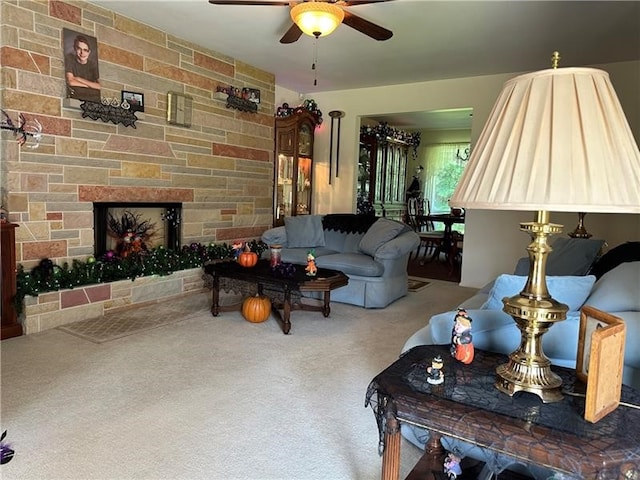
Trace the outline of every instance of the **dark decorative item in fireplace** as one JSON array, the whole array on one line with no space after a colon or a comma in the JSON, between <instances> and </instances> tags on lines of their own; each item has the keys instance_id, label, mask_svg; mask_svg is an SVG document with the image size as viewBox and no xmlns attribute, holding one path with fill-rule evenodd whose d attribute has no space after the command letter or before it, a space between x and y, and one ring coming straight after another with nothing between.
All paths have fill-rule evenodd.
<instances>
[{"instance_id":1,"label":"dark decorative item in fireplace","mask_svg":"<svg viewBox=\"0 0 640 480\"><path fill-rule=\"evenodd\" d=\"M107 226L109 235L117 239L116 252L120 257L126 258L129 254L142 252L148 250L147 243L154 234L155 224L148 220L141 220L142 214L136 214L126 209L119 218L114 217L110 212L108 216Z\"/></svg>"}]
</instances>

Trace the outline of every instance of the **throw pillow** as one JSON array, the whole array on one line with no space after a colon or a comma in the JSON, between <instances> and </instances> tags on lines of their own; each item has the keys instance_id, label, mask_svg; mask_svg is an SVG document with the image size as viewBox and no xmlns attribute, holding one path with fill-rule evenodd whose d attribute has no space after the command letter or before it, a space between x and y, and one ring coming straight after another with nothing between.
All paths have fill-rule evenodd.
<instances>
[{"instance_id":1,"label":"throw pillow","mask_svg":"<svg viewBox=\"0 0 640 480\"><path fill-rule=\"evenodd\" d=\"M359 246L359 250L371 256L375 256L375 253L378 249L381 246L394 238L404 229L405 225L401 223L384 218L379 218L367 231L360 241Z\"/></svg>"},{"instance_id":2,"label":"throw pillow","mask_svg":"<svg viewBox=\"0 0 640 480\"><path fill-rule=\"evenodd\" d=\"M589 295L595 282L595 276L547 276L547 287L551 296L557 301L569 305L569 311L576 311L580 309ZM502 298L516 295L521 292L525 285L527 277L514 275L503 274L497 278L489 294L489 297L481 309L502 310L503 307Z\"/></svg>"},{"instance_id":3,"label":"throw pillow","mask_svg":"<svg viewBox=\"0 0 640 480\"><path fill-rule=\"evenodd\" d=\"M290 248L308 248L325 246L324 233L322 225L321 216L317 215L301 215L299 216L293 216L285 217L285 228L287 239L287 246Z\"/></svg>"},{"instance_id":4,"label":"throw pillow","mask_svg":"<svg viewBox=\"0 0 640 480\"><path fill-rule=\"evenodd\" d=\"M607 312L640 311L640 296L639 292L640 280L640 261L623 263L603 275L596 283L592 293L589 298L587 304L594 307Z\"/></svg>"},{"instance_id":5,"label":"throw pillow","mask_svg":"<svg viewBox=\"0 0 640 480\"><path fill-rule=\"evenodd\" d=\"M586 275L597 258L600 251L605 242L597 239L586 239L559 237L551 244L553 251L548 255L546 267L546 274L549 276L571 276ZM519 260L514 271L514 275L527 275L529 270L529 257L524 257Z\"/></svg>"}]
</instances>

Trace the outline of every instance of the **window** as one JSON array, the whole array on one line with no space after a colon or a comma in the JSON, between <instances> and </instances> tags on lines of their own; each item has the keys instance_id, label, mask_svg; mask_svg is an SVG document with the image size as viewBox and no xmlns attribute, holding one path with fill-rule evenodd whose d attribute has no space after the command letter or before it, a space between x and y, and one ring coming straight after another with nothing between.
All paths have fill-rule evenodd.
<instances>
[{"instance_id":1,"label":"window","mask_svg":"<svg viewBox=\"0 0 640 480\"><path fill-rule=\"evenodd\" d=\"M425 149L426 164L424 186L424 198L430 202L430 206L433 213L444 212L449 212L450 208L448 202L457 185L468 160L471 144L467 143L454 143L427 145Z\"/></svg>"}]
</instances>

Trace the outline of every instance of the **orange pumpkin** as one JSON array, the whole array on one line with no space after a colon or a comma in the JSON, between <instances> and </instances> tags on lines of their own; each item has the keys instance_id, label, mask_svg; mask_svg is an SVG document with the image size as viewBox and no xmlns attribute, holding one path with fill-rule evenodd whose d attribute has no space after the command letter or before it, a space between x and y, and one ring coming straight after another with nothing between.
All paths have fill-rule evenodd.
<instances>
[{"instance_id":1,"label":"orange pumpkin","mask_svg":"<svg viewBox=\"0 0 640 480\"><path fill-rule=\"evenodd\" d=\"M254 252L246 251L239 254L238 258L238 262L241 266L246 267L252 267L256 265L258 261L258 255Z\"/></svg>"},{"instance_id":2,"label":"orange pumpkin","mask_svg":"<svg viewBox=\"0 0 640 480\"><path fill-rule=\"evenodd\" d=\"M242 316L248 321L252 323L260 323L266 321L269 317L271 310L271 301L268 296L256 294L255 296L246 298L243 303L242 308Z\"/></svg>"}]
</instances>

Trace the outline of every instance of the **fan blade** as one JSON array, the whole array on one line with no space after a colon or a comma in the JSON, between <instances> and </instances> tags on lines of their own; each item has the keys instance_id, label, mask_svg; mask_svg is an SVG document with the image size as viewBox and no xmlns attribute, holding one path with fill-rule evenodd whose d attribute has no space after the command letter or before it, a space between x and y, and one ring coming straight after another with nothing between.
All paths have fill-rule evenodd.
<instances>
[{"instance_id":1,"label":"fan blade","mask_svg":"<svg viewBox=\"0 0 640 480\"><path fill-rule=\"evenodd\" d=\"M349 10L344 9L344 18L343 23L352 28L376 40L381 41L388 40L393 36L393 32L351 13Z\"/></svg>"},{"instance_id":2,"label":"fan blade","mask_svg":"<svg viewBox=\"0 0 640 480\"><path fill-rule=\"evenodd\" d=\"M303 32L298 26L294 23L287 31L280 40L280 43L284 44L288 44L296 42L301 36Z\"/></svg>"},{"instance_id":3,"label":"fan blade","mask_svg":"<svg viewBox=\"0 0 640 480\"><path fill-rule=\"evenodd\" d=\"M235 0L209 0L209 3L216 5L228 5L263 6L289 6L291 2L283 2L255 1L247 0L249 1Z\"/></svg>"},{"instance_id":4,"label":"fan blade","mask_svg":"<svg viewBox=\"0 0 640 480\"><path fill-rule=\"evenodd\" d=\"M368 4L376 3L380 3L390 1L394 1L392 0L338 0L337 4L341 6L354 6Z\"/></svg>"}]
</instances>

